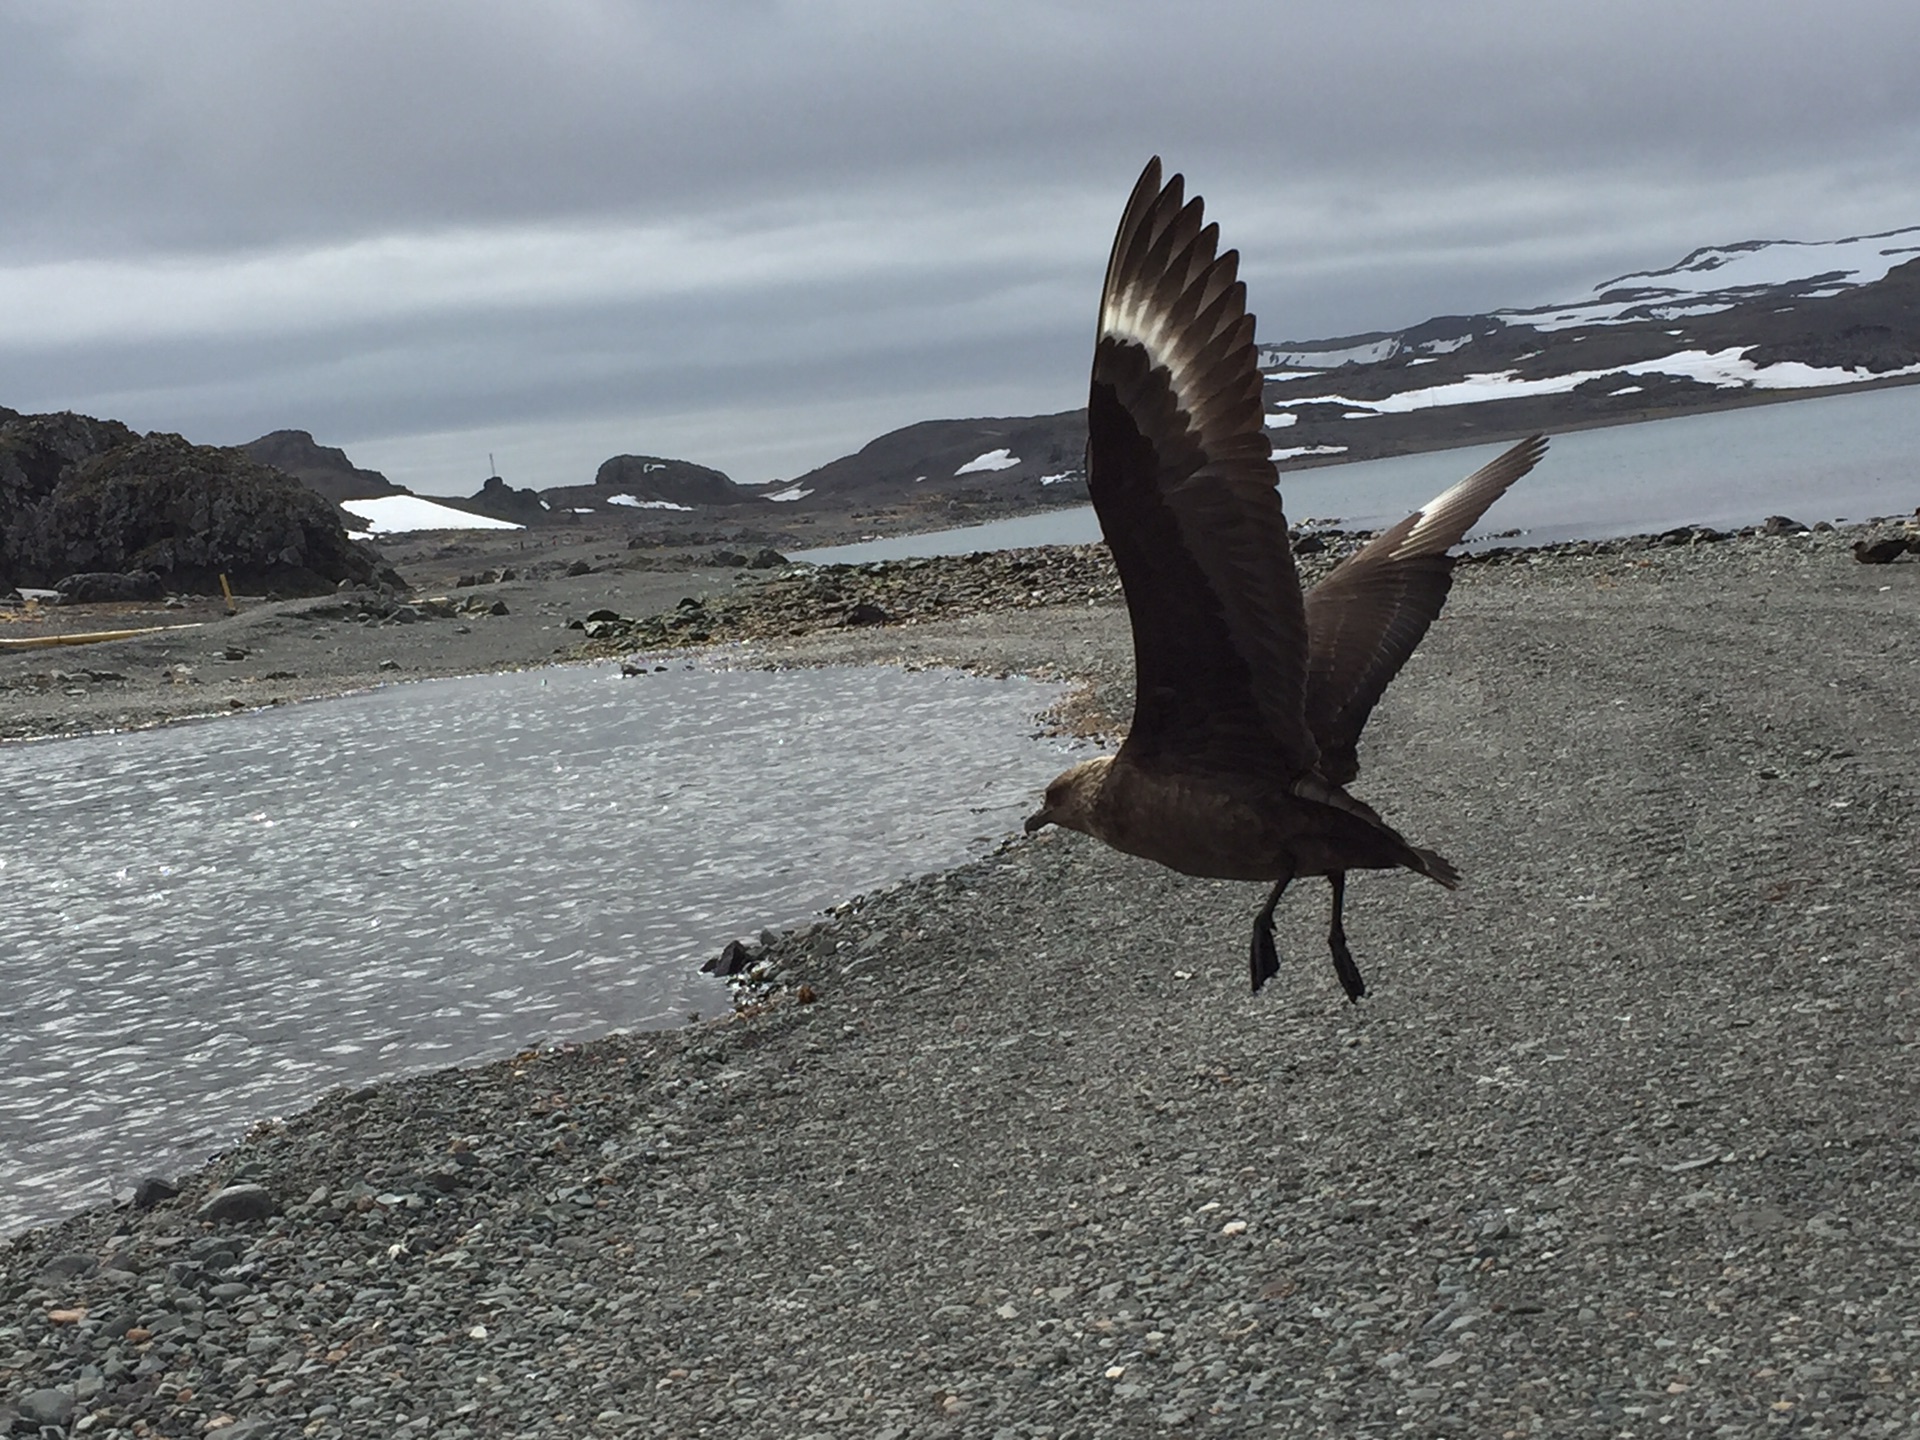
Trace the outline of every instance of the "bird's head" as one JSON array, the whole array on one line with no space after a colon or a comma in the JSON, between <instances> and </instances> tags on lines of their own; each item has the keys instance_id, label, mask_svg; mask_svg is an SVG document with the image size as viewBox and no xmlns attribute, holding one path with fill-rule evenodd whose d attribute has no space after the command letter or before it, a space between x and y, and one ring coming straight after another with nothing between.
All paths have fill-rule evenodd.
<instances>
[{"instance_id":1,"label":"bird's head","mask_svg":"<svg viewBox=\"0 0 1920 1440\"><path fill-rule=\"evenodd\" d=\"M1050 823L1091 834L1090 819L1094 802L1100 791L1113 757L1103 756L1079 763L1059 775L1048 785L1042 808L1025 821L1025 831L1032 834Z\"/></svg>"}]
</instances>

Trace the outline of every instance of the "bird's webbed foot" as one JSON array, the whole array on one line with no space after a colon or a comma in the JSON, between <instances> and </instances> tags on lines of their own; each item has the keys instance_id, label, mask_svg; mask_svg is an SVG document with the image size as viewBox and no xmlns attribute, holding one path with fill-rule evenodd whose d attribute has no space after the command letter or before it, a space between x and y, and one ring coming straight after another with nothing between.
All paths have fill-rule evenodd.
<instances>
[{"instance_id":1,"label":"bird's webbed foot","mask_svg":"<svg viewBox=\"0 0 1920 1440\"><path fill-rule=\"evenodd\" d=\"M1334 872L1328 876L1333 892L1329 944L1336 973L1350 1002L1356 1002L1366 994L1366 985L1349 948L1344 931L1343 912L1345 885L1345 872Z\"/></svg>"},{"instance_id":2,"label":"bird's webbed foot","mask_svg":"<svg viewBox=\"0 0 1920 1440\"><path fill-rule=\"evenodd\" d=\"M1266 981L1278 973L1278 957L1274 939L1273 916L1279 900L1290 882L1291 876L1285 876L1278 880L1255 920L1250 945L1251 988L1256 994Z\"/></svg>"}]
</instances>

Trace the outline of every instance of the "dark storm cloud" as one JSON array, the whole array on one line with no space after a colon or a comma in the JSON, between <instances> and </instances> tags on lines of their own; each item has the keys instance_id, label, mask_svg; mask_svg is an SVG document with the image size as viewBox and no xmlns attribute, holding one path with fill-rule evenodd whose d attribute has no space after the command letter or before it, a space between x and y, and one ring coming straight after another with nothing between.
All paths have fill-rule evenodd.
<instances>
[{"instance_id":1,"label":"dark storm cloud","mask_svg":"<svg viewBox=\"0 0 1920 1440\"><path fill-rule=\"evenodd\" d=\"M27 0L0 16L0 404L123 411L128 421L228 441L283 424L321 430L364 460L474 449L491 432L522 436L529 456L678 435L699 460L789 474L929 414L1065 408L1080 398L1092 304L1118 204L1147 153L1186 171L1239 248L1266 337L1306 338L1408 323L1430 314L1567 298L1611 274L1670 263L1695 246L1763 236L1817 239L1920 222L1920 13L1908 4L1669 3L1568 7L1515 3L914 4L630 3L253 3Z\"/></svg>"}]
</instances>

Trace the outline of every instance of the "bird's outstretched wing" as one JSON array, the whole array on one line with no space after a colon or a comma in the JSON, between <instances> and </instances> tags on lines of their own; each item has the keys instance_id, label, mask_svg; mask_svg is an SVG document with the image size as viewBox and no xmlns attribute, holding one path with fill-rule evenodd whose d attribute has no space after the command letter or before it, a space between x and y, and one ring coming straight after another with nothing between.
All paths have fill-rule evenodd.
<instances>
[{"instance_id":1,"label":"bird's outstretched wing","mask_svg":"<svg viewBox=\"0 0 1920 1440\"><path fill-rule=\"evenodd\" d=\"M1309 636L1307 720L1322 753L1322 774L1332 783L1345 786L1358 774L1357 743L1370 713L1438 615L1450 589L1454 559L1447 553L1497 498L1533 467L1547 448L1546 438L1536 435L1516 445L1374 539L1331 572L1304 597Z\"/></svg>"},{"instance_id":2,"label":"bird's outstretched wing","mask_svg":"<svg viewBox=\"0 0 1920 1440\"><path fill-rule=\"evenodd\" d=\"M1203 223L1200 199L1183 204L1182 176L1161 185L1157 156L1140 175L1116 235L1103 292L1089 403L1088 473L1091 496L1125 590L1135 645L1137 700L1125 754L1132 762L1295 778L1313 769L1319 753L1306 719L1307 624L1264 423L1261 383L1235 250L1216 255L1218 226Z\"/></svg>"}]
</instances>

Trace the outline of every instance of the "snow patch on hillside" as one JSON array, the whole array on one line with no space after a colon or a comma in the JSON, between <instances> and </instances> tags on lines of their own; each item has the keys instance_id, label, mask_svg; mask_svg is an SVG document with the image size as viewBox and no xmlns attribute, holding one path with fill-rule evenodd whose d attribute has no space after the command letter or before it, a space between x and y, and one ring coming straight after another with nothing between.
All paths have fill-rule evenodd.
<instances>
[{"instance_id":1,"label":"snow patch on hillside","mask_svg":"<svg viewBox=\"0 0 1920 1440\"><path fill-rule=\"evenodd\" d=\"M1402 348L1396 339L1389 337L1340 348L1315 350L1262 347L1259 352L1258 364L1262 367L1290 367L1322 370L1336 368L1344 364L1369 364L1390 358ZM1269 378L1290 378L1283 375Z\"/></svg>"},{"instance_id":2,"label":"snow patch on hillside","mask_svg":"<svg viewBox=\"0 0 1920 1440\"><path fill-rule=\"evenodd\" d=\"M1511 324L1526 324L1545 332L1592 324L1614 324L1646 319L1664 320L1717 313L1744 301L1783 289L1802 298L1829 298L1849 288L1879 281L1894 267L1920 256L1919 226L1826 242L1756 241L1697 250L1670 268L1623 275L1596 285L1594 299L1567 304L1493 312Z\"/></svg>"},{"instance_id":3,"label":"snow patch on hillside","mask_svg":"<svg viewBox=\"0 0 1920 1440\"><path fill-rule=\"evenodd\" d=\"M1514 369L1476 374L1446 384L1410 390L1376 400L1359 400L1333 394L1288 399L1283 405L1336 404L1353 407L1355 413L1343 418L1363 418L1369 415L1401 413L1438 406L1475 404L1489 401L1569 392L1584 382L1610 375L1661 375L1689 379L1723 388L1784 389L1842 385L1919 374L1920 365L1878 373L1848 367L1818 367L1792 361L1760 367L1745 357L1753 347L1738 347L1712 352L1693 350L1604 370L1587 370L1533 379L1521 379Z\"/></svg>"},{"instance_id":4,"label":"snow patch on hillside","mask_svg":"<svg viewBox=\"0 0 1920 1440\"><path fill-rule=\"evenodd\" d=\"M1018 457L1013 457L1008 448L1000 448L985 453L957 468L954 475L962 475L1003 470L1017 465L1021 463Z\"/></svg>"},{"instance_id":5,"label":"snow patch on hillside","mask_svg":"<svg viewBox=\"0 0 1920 1440\"><path fill-rule=\"evenodd\" d=\"M411 495L398 495L365 499L354 499L341 502L341 508L367 521L373 534L395 534L436 530L517 530L525 527L512 522L475 514Z\"/></svg>"},{"instance_id":6,"label":"snow patch on hillside","mask_svg":"<svg viewBox=\"0 0 1920 1440\"><path fill-rule=\"evenodd\" d=\"M691 512L695 507L664 500L656 499L642 500L627 494L609 496L608 504L634 508Z\"/></svg>"}]
</instances>

